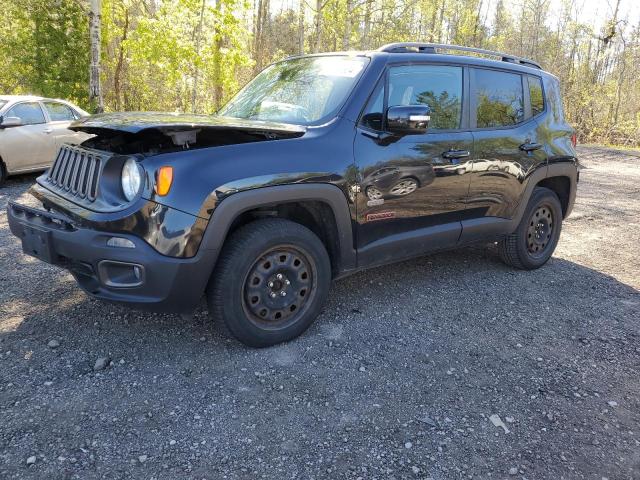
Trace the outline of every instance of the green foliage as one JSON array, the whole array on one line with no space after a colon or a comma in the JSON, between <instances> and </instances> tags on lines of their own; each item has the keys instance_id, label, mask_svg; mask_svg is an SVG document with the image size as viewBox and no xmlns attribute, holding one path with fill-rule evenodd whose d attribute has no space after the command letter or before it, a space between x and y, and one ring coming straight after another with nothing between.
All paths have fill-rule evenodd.
<instances>
[{"instance_id":1,"label":"green foliage","mask_svg":"<svg viewBox=\"0 0 640 480\"><path fill-rule=\"evenodd\" d=\"M106 110L161 110L209 113L219 108L262 67L278 59L299 53L301 43L308 52L376 48L385 43L401 41L425 41L460 44L494 49L532 58L560 78L567 117L578 131L580 140L640 145L640 26L630 26L621 13L603 20L601 29L584 22L577 0L560 0L552 4L550 0L306 0L285 5L265 0L102 0L102 36L101 77ZM67 98L87 108L89 69L88 0L0 0L0 57L4 62L0 74L0 93L30 93Z\"/></svg>"},{"instance_id":2,"label":"green foliage","mask_svg":"<svg viewBox=\"0 0 640 480\"><path fill-rule=\"evenodd\" d=\"M447 91L442 91L437 97L433 91L428 91L419 94L416 99L417 103L429 105L431 112L431 117L430 128L437 129L454 129L459 128L461 112L461 99L454 95L453 96Z\"/></svg>"},{"instance_id":3,"label":"green foliage","mask_svg":"<svg viewBox=\"0 0 640 480\"><path fill-rule=\"evenodd\" d=\"M0 56L4 64L0 72L0 91L8 93L35 94L51 97L64 97L83 106L88 105L88 94L87 90L89 61L88 21L85 13L75 0L59 0L54 3L43 0L0 0Z\"/></svg>"}]
</instances>

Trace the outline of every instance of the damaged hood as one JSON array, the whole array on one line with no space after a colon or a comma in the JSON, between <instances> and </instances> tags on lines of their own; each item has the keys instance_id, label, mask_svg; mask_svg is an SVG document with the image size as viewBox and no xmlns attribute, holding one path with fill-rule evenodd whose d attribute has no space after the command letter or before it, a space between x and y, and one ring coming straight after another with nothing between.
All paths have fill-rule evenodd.
<instances>
[{"instance_id":1,"label":"damaged hood","mask_svg":"<svg viewBox=\"0 0 640 480\"><path fill-rule=\"evenodd\" d=\"M89 133L96 133L101 130L110 130L135 134L145 130L176 131L198 129L235 130L250 132L273 133L278 135L295 137L306 133L306 127L299 125L208 115L180 114L153 112L123 112L121 113L113 113L99 114L79 119L70 125L71 130Z\"/></svg>"}]
</instances>

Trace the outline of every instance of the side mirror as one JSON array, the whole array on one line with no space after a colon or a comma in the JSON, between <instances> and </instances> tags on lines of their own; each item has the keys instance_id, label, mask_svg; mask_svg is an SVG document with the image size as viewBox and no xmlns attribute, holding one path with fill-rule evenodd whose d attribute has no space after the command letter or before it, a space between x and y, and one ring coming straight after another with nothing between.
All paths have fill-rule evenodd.
<instances>
[{"instance_id":1,"label":"side mirror","mask_svg":"<svg viewBox=\"0 0 640 480\"><path fill-rule=\"evenodd\" d=\"M429 124L431 110L429 106L425 105L410 105L408 106L392 106L387 109L386 118L386 122L387 130L392 133L401 135L416 134L422 134L426 132Z\"/></svg>"},{"instance_id":2,"label":"side mirror","mask_svg":"<svg viewBox=\"0 0 640 480\"><path fill-rule=\"evenodd\" d=\"M22 124L22 120L18 117L2 117L1 121L0 122L0 128L14 127L23 125Z\"/></svg>"}]
</instances>

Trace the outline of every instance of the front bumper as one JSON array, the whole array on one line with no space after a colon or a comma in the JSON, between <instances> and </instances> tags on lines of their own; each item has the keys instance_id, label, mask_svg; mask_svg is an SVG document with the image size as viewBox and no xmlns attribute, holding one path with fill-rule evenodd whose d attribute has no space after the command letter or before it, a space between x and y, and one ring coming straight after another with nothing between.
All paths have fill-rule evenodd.
<instances>
[{"instance_id":1,"label":"front bumper","mask_svg":"<svg viewBox=\"0 0 640 480\"><path fill-rule=\"evenodd\" d=\"M69 270L85 292L98 299L126 304L140 309L169 312L188 312L196 307L204 292L217 255L216 251L201 248L195 256L190 258L175 258L160 254L145 241L133 235L100 231L78 225L71 219L60 214L45 211L10 202L7 210L9 225L12 233L21 239L24 252L39 259ZM133 243L134 248L113 247L106 244L112 237L124 238Z\"/></svg>"}]
</instances>

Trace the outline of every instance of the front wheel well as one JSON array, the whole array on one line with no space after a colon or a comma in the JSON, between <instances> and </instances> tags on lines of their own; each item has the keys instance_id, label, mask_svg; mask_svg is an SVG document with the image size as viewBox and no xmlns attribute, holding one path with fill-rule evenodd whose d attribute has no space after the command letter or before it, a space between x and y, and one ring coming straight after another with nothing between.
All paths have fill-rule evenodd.
<instances>
[{"instance_id":1,"label":"front wheel well","mask_svg":"<svg viewBox=\"0 0 640 480\"><path fill-rule=\"evenodd\" d=\"M340 243L337 224L334 214L330 206L323 201L309 200L308 201L290 202L256 208L243 212L234 219L227 233L225 240L238 228L260 218L283 218L301 224L313 232L322 242L326 249L330 259L333 277L337 275L341 270L340 257Z\"/></svg>"},{"instance_id":2,"label":"front wheel well","mask_svg":"<svg viewBox=\"0 0 640 480\"><path fill-rule=\"evenodd\" d=\"M566 217L571 191L571 183L569 177L563 176L556 176L543 179L535 186L540 187L544 187L553 191L558 196L562 208L563 218Z\"/></svg>"}]
</instances>

